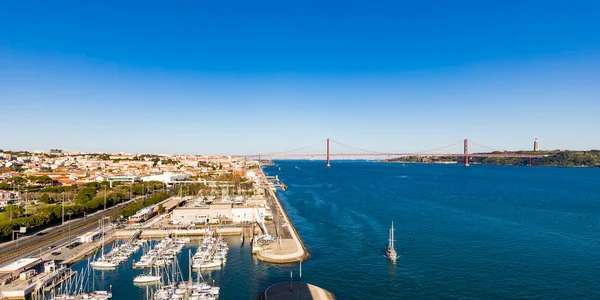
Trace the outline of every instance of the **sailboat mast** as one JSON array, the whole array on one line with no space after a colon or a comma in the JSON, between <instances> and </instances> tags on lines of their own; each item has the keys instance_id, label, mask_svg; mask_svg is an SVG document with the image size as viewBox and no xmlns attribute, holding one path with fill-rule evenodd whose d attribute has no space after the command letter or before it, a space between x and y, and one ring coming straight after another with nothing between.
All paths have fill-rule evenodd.
<instances>
[{"instance_id":1,"label":"sailboat mast","mask_svg":"<svg viewBox=\"0 0 600 300\"><path fill-rule=\"evenodd\" d=\"M392 220L392 225L390 229L389 230L389 243L388 247L391 249L394 249L394 235L393 230L394 232L393 226L393 222Z\"/></svg>"},{"instance_id":2,"label":"sailboat mast","mask_svg":"<svg viewBox=\"0 0 600 300\"><path fill-rule=\"evenodd\" d=\"M102 242L101 253L101 257L105 256L104 255L104 219L99 220L101 221L101 226L100 224L102 235Z\"/></svg>"},{"instance_id":3,"label":"sailboat mast","mask_svg":"<svg viewBox=\"0 0 600 300\"><path fill-rule=\"evenodd\" d=\"M394 249L394 233L393 220L392 222L391 230L390 233L391 231L391 236L390 240L391 248Z\"/></svg>"},{"instance_id":4,"label":"sailboat mast","mask_svg":"<svg viewBox=\"0 0 600 300\"><path fill-rule=\"evenodd\" d=\"M188 269L189 273L189 285L192 286L192 258L191 251L192 253L191 247L188 253L189 259L188 257L189 267Z\"/></svg>"}]
</instances>

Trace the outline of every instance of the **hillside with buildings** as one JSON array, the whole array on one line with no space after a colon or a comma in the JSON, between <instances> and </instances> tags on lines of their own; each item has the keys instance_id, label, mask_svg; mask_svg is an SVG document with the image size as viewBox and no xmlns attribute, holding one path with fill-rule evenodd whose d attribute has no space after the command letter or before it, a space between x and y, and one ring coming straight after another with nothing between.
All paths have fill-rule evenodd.
<instances>
[{"instance_id":1,"label":"hillside with buildings","mask_svg":"<svg viewBox=\"0 0 600 300\"><path fill-rule=\"evenodd\" d=\"M178 194L215 196L211 192L210 182L223 181L232 182L231 196L237 196L249 191L250 187L244 182L257 176L258 163L222 156L166 155L142 155L122 153L113 154L105 153L72 153L53 149L48 152L2 151L0 158L0 236L9 237L15 229L22 226L33 229L64 221L66 215L68 219L81 217L135 198L147 196L144 201L140 201L130 204L122 210L123 217L131 216L141 209L154 205L170 197ZM178 183L186 183L185 188L173 189Z\"/></svg>"},{"instance_id":2,"label":"hillside with buildings","mask_svg":"<svg viewBox=\"0 0 600 300\"><path fill-rule=\"evenodd\" d=\"M551 151L541 151L537 152L529 151L523 151L503 152L501 153L522 154L541 155L542 157L532 159L531 164L537 166L554 166L577 167L600 167L600 150L579 151L561 150L553 150ZM404 162L427 163L464 163L464 157L450 156L408 156L406 157L400 157L384 160L387 162ZM468 161L472 164L510 165L516 165L525 166L530 164L529 159L516 157L470 157Z\"/></svg>"},{"instance_id":3,"label":"hillside with buildings","mask_svg":"<svg viewBox=\"0 0 600 300\"><path fill-rule=\"evenodd\" d=\"M541 150L537 137L534 141L532 151L498 151L486 153L471 153L469 160L470 164L510 165L519 165L524 166L528 165L545 166L591 167L600 167L600 150L579 151L565 150ZM463 156L451 155L445 156L441 155L439 156L413 156L399 157L383 160L387 162L404 162L427 163L457 163L462 164L465 160ZM511 156L509 155L520 156L535 156L535 158L521 157L502 157L502 155ZM481 154L490 154L489 158Z\"/></svg>"}]
</instances>

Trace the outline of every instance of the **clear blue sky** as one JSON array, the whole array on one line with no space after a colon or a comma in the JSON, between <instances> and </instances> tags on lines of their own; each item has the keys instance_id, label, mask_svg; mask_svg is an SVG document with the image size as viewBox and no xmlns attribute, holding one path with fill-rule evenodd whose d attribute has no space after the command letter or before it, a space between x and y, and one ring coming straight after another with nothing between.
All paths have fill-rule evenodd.
<instances>
[{"instance_id":1,"label":"clear blue sky","mask_svg":"<svg viewBox=\"0 0 600 300\"><path fill-rule=\"evenodd\" d=\"M600 149L600 1L475 1L254 1L6 1L0 10L0 92L2 139L0 148L30 150L56 148L78 151L116 151L162 153L238 154L276 152L303 146L329 137L359 147L381 151L420 151L445 145L466 138L499 149L530 149L536 136L543 148Z\"/></svg>"}]
</instances>

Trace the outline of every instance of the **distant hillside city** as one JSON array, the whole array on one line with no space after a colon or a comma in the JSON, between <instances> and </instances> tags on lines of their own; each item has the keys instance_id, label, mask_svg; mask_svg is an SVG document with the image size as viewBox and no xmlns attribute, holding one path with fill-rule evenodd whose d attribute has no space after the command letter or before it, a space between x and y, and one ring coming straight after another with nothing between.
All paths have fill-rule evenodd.
<instances>
[{"instance_id":1,"label":"distant hillside city","mask_svg":"<svg viewBox=\"0 0 600 300\"><path fill-rule=\"evenodd\" d=\"M231 182L232 188L227 191L232 196L252 194L246 181L253 179L259 166L258 162L225 156L163 155L116 153L92 153L68 152L53 148L49 152L0 151L0 238L9 238L18 227L36 228L62 221L66 218L76 218L126 201L133 198L145 196L143 201L139 201L126 206L122 209L122 216L128 217L145 207L154 205L177 194L196 195L203 191L208 194L208 182ZM187 182L184 189L172 189L178 182Z\"/></svg>"},{"instance_id":2,"label":"distant hillside city","mask_svg":"<svg viewBox=\"0 0 600 300\"><path fill-rule=\"evenodd\" d=\"M469 164L475 164L506 165L521 166L525 166L530 164L536 166L554 166L577 167L600 167L600 150L577 151L565 150L540 150L539 140L535 139L532 151L497 151L489 153L502 153L525 154L538 155L540 158L535 158L530 161L528 158L512 157L488 157L474 156L469 158ZM388 162L405 162L428 163L463 163L465 158L453 156L442 156L416 156L398 157L384 160Z\"/></svg>"}]
</instances>

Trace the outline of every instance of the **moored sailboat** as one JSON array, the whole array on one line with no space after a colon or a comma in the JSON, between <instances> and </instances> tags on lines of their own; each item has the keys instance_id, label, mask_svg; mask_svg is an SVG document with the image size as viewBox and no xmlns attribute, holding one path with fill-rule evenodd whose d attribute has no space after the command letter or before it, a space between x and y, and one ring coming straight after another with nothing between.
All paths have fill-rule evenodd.
<instances>
[{"instance_id":1,"label":"moored sailboat","mask_svg":"<svg viewBox=\"0 0 600 300\"><path fill-rule=\"evenodd\" d=\"M102 243L101 252L100 250L101 257L99 258L95 261L90 264L94 269L116 269L118 265L118 264L111 259L105 256L104 252L105 237L104 222L103 220L101 225L102 233Z\"/></svg>"}]
</instances>

